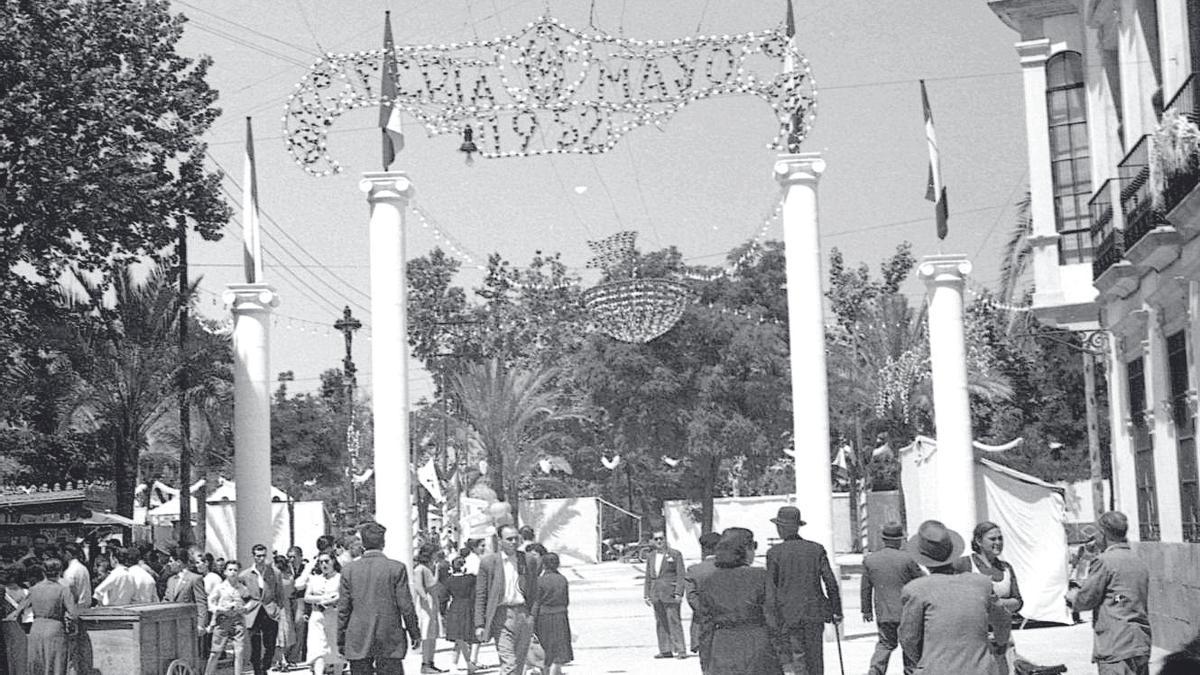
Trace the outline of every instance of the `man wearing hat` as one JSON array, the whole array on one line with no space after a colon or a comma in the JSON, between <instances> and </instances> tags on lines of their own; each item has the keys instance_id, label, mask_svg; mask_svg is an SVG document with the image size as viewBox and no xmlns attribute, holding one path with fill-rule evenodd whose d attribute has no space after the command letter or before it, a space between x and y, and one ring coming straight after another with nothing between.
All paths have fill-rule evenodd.
<instances>
[{"instance_id":1,"label":"man wearing hat","mask_svg":"<svg viewBox=\"0 0 1200 675\"><path fill-rule=\"evenodd\" d=\"M1093 659L1100 675L1148 675L1151 646L1151 631L1147 605L1149 578L1149 569L1132 550L1126 539L1128 519L1122 512L1110 511L1099 517L1098 548L1103 551L1092 564L1087 578L1079 588L1068 592L1067 599L1076 611L1094 610L1093 619L1095 630Z\"/></svg>"},{"instance_id":2,"label":"man wearing hat","mask_svg":"<svg viewBox=\"0 0 1200 675\"><path fill-rule=\"evenodd\" d=\"M826 551L822 545L801 538L797 532L804 523L799 509L793 506L783 506L772 521L782 541L768 551L766 559L767 572L766 609L775 619L775 624L788 639L793 671L803 675L820 675L824 672L822 639L825 622L841 623L842 607L838 582L832 570Z\"/></svg>"},{"instance_id":3,"label":"man wearing hat","mask_svg":"<svg viewBox=\"0 0 1200 675\"><path fill-rule=\"evenodd\" d=\"M700 562L687 567L685 578L685 597L693 610L697 609L696 595L699 585L716 571L715 558L716 546L722 536L715 532L708 532L699 537L702 558ZM712 635L713 628L700 613L694 611L690 629L690 640L693 651L698 652L702 673L707 675L710 670Z\"/></svg>"},{"instance_id":4,"label":"man wearing hat","mask_svg":"<svg viewBox=\"0 0 1200 675\"><path fill-rule=\"evenodd\" d=\"M904 541L903 527L895 521L884 525L881 533L883 548L866 555L863 560L864 570L861 581L861 604L864 623L877 622L879 639L872 657L868 675L886 675L890 655L898 645L898 629L901 613L901 591L908 582L923 576L923 572L912 556L900 549ZM904 671L906 675L911 675L916 665L904 654Z\"/></svg>"},{"instance_id":5,"label":"man wearing hat","mask_svg":"<svg viewBox=\"0 0 1200 675\"><path fill-rule=\"evenodd\" d=\"M956 574L954 564L964 551L964 542L961 536L937 520L924 521L908 543L905 550L921 565L927 568L930 574L914 580L903 587L901 595L902 606L898 637L905 659L910 659L924 675L996 675L998 671L997 651L988 640L989 627L1008 619L1000 609L990 578L977 574Z\"/></svg>"}]
</instances>

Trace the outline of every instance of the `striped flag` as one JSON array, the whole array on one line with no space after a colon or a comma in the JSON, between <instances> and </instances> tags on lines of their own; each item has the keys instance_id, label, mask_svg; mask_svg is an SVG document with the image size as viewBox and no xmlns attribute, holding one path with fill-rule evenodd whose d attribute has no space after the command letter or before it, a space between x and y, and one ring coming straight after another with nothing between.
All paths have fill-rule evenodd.
<instances>
[{"instance_id":1,"label":"striped flag","mask_svg":"<svg viewBox=\"0 0 1200 675\"><path fill-rule=\"evenodd\" d=\"M261 242L261 233L257 181L251 119L246 116L246 141L244 163L243 194L242 204L243 208L242 224L243 228L244 269L247 283L262 283L263 277Z\"/></svg>"},{"instance_id":2,"label":"striped flag","mask_svg":"<svg viewBox=\"0 0 1200 675\"><path fill-rule=\"evenodd\" d=\"M397 93L396 84L397 74L392 31L390 23L390 12L385 12L384 56L381 92L381 103L379 123L382 133L382 151L383 169L388 171L396 156L404 147L404 139L398 110L394 104Z\"/></svg>"},{"instance_id":3,"label":"striped flag","mask_svg":"<svg viewBox=\"0 0 1200 675\"><path fill-rule=\"evenodd\" d=\"M787 0L785 23L785 34L788 40L785 56L784 73L794 73L796 69L795 54L795 38L796 30L792 0ZM795 153L799 151L803 126L803 121L800 114L795 112L791 115L790 126L786 146L786 151Z\"/></svg>"},{"instance_id":4,"label":"striped flag","mask_svg":"<svg viewBox=\"0 0 1200 675\"><path fill-rule=\"evenodd\" d=\"M926 135L928 143L930 165L926 196L927 200L935 203L935 210L938 239L945 239L948 232L948 216L947 195L941 172L940 155L935 132L933 118L928 99L925 83L922 79L920 82Z\"/></svg>"}]
</instances>

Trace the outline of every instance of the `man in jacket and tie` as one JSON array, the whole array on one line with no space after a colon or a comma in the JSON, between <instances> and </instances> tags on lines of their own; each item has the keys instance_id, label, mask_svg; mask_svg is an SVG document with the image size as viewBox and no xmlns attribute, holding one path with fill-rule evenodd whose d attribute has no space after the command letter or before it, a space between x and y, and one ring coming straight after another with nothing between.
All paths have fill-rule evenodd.
<instances>
[{"instance_id":1,"label":"man in jacket and tie","mask_svg":"<svg viewBox=\"0 0 1200 675\"><path fill-rule=\"evenodd\" d=\"M365 550L360 558L349 563L342 569L338 607L338 643L341 653L349 662L352 675L404 675L403 660L410 642L415 650L420 647L421 633L410 589L407 569L404 564L386 557L382 551L385 541L386 528L379 523L367 522L360 527L361 542Z\"/></svg>"},{"instance_id":2,"label":"man in jacket and tie","mask_svg":"<svg viewBox=\"0 0 1200 675\"><path fill-rule=\"evenodd\" d=\"M176 559L184 562L185 567L168 579L162 600L166 602L193 604L196 609L198 642L202 643L209 622L208 605L208 597L203 578L196 570L198 559L198 552L181 546L176 552ZM200 654L208 653L200 650Z\"/></svg>"},{"instance_id":3,"label":"man in jacket and tie","mask_svg":"<svg viewBox=\"0 0 1200 675\"><path fill-rule=\"evenodd\" d=\"M252 547L253 564L238 575L251 595L245 606L245 621L250 639L250 661L255 675L265 675L273 661L279 627L279 618L286 592L280 578L268 556L268 548L262 544L257 544Z\"/></svg>"},{"instance_id":4,"label":"man in jacket and tie","mask_svg":"<svg viewBox=\"0 0 1200 675\"><path fill-rule=\"evenodd\" d=\"M782 541L771 548L766 555L767 581L766 610L774 616L775 624L786 637L791 654L791 668L800 675L819 675L824 673L822 640L825 622L840 623L842 619L842 606L838 581L832 570L826 551L822 545L800 538L798 531L804 523L799 508L785 505L779 509L773 522Z\"/></svg>"},{"instance_id":5,"label":"man in jacket and tie","mask_svg":"<svg viewBox=\"0 0 1200 675\"><path fill-rule=\"evenodd\" d=\"M644 601L654 609L658 646L659 650L654 658L688 658L688 649L682 626L680 606L685 591L684 576L686 571L681 553L667 546L665 532L660 530L653 533L652 540L654 549L647 558L644 579Z\"/></svg>"},{"instance_id":6,"label":"man in jacket and tie","mask_svg":"<svg viewBox=\"0 0 1200 675\"><path fill-rule=\"evenodd\" d=\"M898 645L898 628L901 615L901 592L905 584L912 580L923 576L923 572L912 556L900 549L904 541L903 527L898 523L892 522L882 526L882 536L883 548L868 554L863 560L864 570L861 581L861 607L865 624L876 620L878 631L878 641L871 659L868 675L886 675L891 654ZM911 675L916 664L903 654L904 675Z\"/></svg>"},{"instance_id":7,"label":"man in jacket and tie","mask_svg":"<svg viewBox=\"0 0 1200 675\"><path fill-rule=\"evenodd\" d=\"M697 608L696 594L699 585L717 569L715 563L715 549L722 536L715 532L708 532L699 537L702 558L701 562L692 565L687 568L685 576L685 597L694 612ZM702 674L708 675L710 666L713 628L701 615L693 614L689 635L693 651L698 652Z\"/></svg>"},{"instance_id":8,"label":"man in jacket and tie","mask_svg":"<svg viewBox=\"0 0 1200 675\"><path fill-rule=\"evenodd\" d=\"M533 632L532 605L536 595L536 581L539 571L518 548L521 538L516 528L511 525L502 525L498 532L500 551L484 555L479 562L473 615L477 638L481 643L495 638L500 664L499 674L504 675L519 675L523 674Z\"/></svg>"}]
</instances>

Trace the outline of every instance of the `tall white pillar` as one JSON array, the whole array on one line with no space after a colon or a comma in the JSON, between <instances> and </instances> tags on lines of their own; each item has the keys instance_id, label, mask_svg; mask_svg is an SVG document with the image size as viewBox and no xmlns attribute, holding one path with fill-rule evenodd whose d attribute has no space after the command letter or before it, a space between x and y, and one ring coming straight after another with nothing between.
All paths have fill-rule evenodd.
<instances>
[{"instance_id":1,"label":"tall white pillar","mask_svg":"<svg viewBox=\"0 0 1200 675\"><path fill-rule=\"evenodd\" d=\"M1159 307L1146 302L1147 318L1147 336L1145 350L1146 415L1151 419L1155 489L1161 542L1182 542L1182 513L1179 477L1176 430L1171 412L1170 375L1167 352L1166 335L1163 328L1163 310Z\"/></svg>"},{"instance_id":2,"label":"tall white pillar","mask_svg":"<svg viewBox=\"0 0 1200 675\"><path fill-rule=\"evenodd\" d=\"M406 255L404 233L407 204L413 193L412 183L404 172L365 172L359 187L366 193L370 209L369 234L370 258L372 357L372 396L374 445L375 520L387 528L385 552L388 556L412 565L412 500L410 468L408 370Z\"/></svg>"},{"instance_id":3,"label":"tall white pillar","mask_svg":"<svg viewBox=\"0 0 1200 675\"><path fill-rule=\"evenodd\" d=\"M252 563L252 546L260 544L273 548L273 525L271 495L271 465L269 329L271 309L279 305L279 297L272 286L256 283L252 284L229 284L222 298L231 308L234 319L232 342L234 353L234 475L236 491L236 554L243 567Z\"/></svg>"},{"instance_id":4,"label":"tall white pillar","mask_svg":"<svg viewBox=\"0 0 1200 675\"><path fill-rule=\"evenodd\" d=\"M825 546L833 562L833 521L828 399L822 283L822 262L819 237L817 186L826 164L819 153L780 154L774 166L775 177L784 190L782 216L785 243L793 417L793 434L795 441L795 484L797 504L807 523L802 536Z\"/></svg>"},{"instance_id":5,"label":"tall white pillar","mask_svg":"<svg viewBox=\"0 0 1200 675\"><path fill-rule=\"evenodd\" d=\"M964 254L930 255L922 259L917 270L929 293L928 326L937 450L933 458L937 483L936 514L946 525L967 537L978 520L973 442L968 393L964 326L963 295L965 279L973 267Z\"/></svg>"}]
</instances>

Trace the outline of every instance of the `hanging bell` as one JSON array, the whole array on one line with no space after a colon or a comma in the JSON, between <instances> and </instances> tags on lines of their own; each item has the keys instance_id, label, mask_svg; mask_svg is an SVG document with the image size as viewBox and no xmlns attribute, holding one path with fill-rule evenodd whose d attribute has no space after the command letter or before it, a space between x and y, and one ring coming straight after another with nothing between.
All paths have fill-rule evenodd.
<instances>
[{"instance_id":1,"label":"hanging bell","mask_svg":"<svg viewBox=\"0 0 1200 675\"><path fill-rule=\"evenodd\" d=\"M459 151L466 154L466 163L469 167L474 164L474 156L479 150L473 140L473 131L472 127L468 126L463 129L463 142L460 147Z\"/></svg>"}]
</instances>

